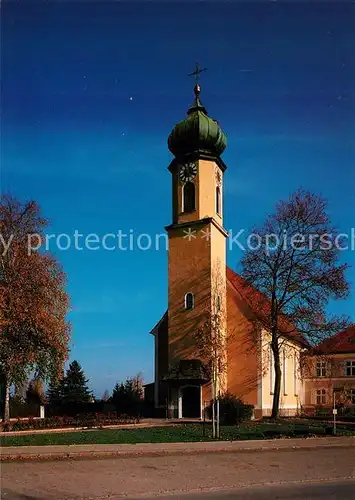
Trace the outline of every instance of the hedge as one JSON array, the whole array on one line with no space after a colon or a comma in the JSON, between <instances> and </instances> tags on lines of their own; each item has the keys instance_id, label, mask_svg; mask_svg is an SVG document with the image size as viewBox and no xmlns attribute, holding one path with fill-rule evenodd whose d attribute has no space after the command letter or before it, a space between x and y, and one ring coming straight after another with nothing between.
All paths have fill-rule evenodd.
<instances>
[{"instance_id":1,"label":"hedge","mask_svg":"<svg viewBox=\"0 0 355 500\"><path fill-rule=\"evenodd\" d=\"M107 415L96 413L98 414L87 414L72 416L57 416L41 419L36 419L31 417L27 420L23 420L19 419L15 422L11 421L0 423L0 430L5 432L27 430L49 429L62 428L92 428L97 427L101 428L105 426L128 424L135 424L139 422L139 418L126 415L117 415L117 413L105 414Z\"/></svg>"}]
</instances>

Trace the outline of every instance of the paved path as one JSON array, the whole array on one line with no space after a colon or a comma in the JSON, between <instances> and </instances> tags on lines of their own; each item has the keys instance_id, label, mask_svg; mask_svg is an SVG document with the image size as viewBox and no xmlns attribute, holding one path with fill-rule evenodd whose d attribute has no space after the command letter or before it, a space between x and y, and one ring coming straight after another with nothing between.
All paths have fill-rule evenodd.
<instances>
[{"instance_id":1,"label":"paved path","mask_svg":"<svg viewBox=\"0 0 355 500\"><path fill-rule=\"evenodd\" d=\"M129 444L107 444L85 445L59 445L2 447L0 457L1 461L42 459L43 460L78 459L106 457L146 455L189 454L211 453L224 452L258 451L281 449L291 449L338 448L350 448L355 449L355 436L350 437L342 437L282 439L226 442L228 441L211 442L179 443L151 443Z\"/></svg>"},{"instance_id":2,"label":"paved path","mask_svg":"<svg viewBox=\"0 0 355 500\"><path fill-rule=\"evenodd\" d=\"M307 449L299 449L285 448L277 450L271 449L262 452L255 450L248 453L229 452L221 453L206 453L195 455L144 456L112 458L101 460L86 460L38 461L6 463L1 464L3 500L117 500L121 498L153 498L160 495L164 496L168 494L175 498L191 500L195 494L197 499L258 499L294 499L319 498L322 492L327 495L321 498L351 499L354 495L349 496L349 489L355 492L355 449L347 447L339 448L314 447Z\"/></svg>"}]
</instances>

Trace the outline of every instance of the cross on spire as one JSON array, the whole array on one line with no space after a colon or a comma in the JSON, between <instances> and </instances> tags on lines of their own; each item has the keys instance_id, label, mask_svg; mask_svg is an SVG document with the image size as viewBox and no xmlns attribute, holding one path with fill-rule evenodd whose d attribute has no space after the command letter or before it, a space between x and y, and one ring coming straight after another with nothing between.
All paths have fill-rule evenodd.
<instances>
[{"instance_id":1,"label":"cross on spire","mask_svg":"<svg viewBox=\"0 0 355 500\"><path fill-rule=\"evenodd\" d=\"M207 68L202 68L201 70L199 63L196 63L196 67L195 71L189 74L188 76L195 76L195 80L196 86L198 85L199 77L200 73L201 73L207 70Z\"/></svg>"}]
</instances>

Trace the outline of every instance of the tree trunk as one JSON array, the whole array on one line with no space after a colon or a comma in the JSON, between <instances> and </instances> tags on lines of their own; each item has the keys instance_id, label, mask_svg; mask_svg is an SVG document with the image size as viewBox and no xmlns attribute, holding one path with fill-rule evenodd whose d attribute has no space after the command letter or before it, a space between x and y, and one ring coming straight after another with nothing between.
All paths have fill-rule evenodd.
<instances>
[{"instance_id":1,"label":"tree trunk","mask_svg":"<svg viewBox=\"0 0 355 500\"><path fill-rule=\"evenodd\" d=\"M213 397L212 402L212 434L213 440L216 436L216 427L215 410L215 400Z\"/></svg>"},{"instance_id":2,"label":"tree trunk","mask_svg":"<svg viewBox=\"0 0 355 500\"><path fill-rule=\"evenodd\" d=\"M281 376L280 355L278 341L272 343L272 348L274 360L274 366L275 378L274 389L273 402L271 418L277 419L279 416L280 395L281 389Z\"/></svg>"},{"instance_id":3,"label":"tree trunk","mask_svg":"<svg viewBox=\"0 0 355 500\"><path fill-rule=\"evenodd\" d=\"M216 436L216 421L215 402L215 385L214 374L213 372L212 387L212 437L215 438Z\"/></svg>"},{"instance_id":4,"label":"tree trunk","mask_svg":"<svg viewBox=\"0 0 355 500\"><path fill-rule=\"evenodd\" d=\"M216 400L216 404L217 422L217 428L216 435L217 439L220 439L220 414L219 399L219 395Z\"/></svg>"},{"instance_id":5,"label":"tree trunk","mask_svg":"<svg viewBox=\"0 0 355 500\"><path fill-rule=\"evenodd\" d=\"M215 438L219 439L219 401L218 401L220 393L219 386L219 372L217 367L215 367L214 382L214 395L215 415Z\"/></svg>"},{"instance_id":6,"label":"tree trunk","mask_svg":"<svg viewBox=\"0 0 355 500\"><path fill-rule=\"evenodd\" d=\"M8 421L10 417L9 399L10 393L10 387L8 378L3 372L1 375L1 379L0 383L1 387L1 416L3 421Z\"/></svg>"},{"instance_id":7,"label":"tree trunk","mask_svg":"<svg viewBox=\"0 0 355 500\"><path fill-rule=\"evenodd\" d=\"M10 418L10 386L7 377L5 379L5 393L4 412L4 421L8 421Z\"/></svg>"}]
</instances>

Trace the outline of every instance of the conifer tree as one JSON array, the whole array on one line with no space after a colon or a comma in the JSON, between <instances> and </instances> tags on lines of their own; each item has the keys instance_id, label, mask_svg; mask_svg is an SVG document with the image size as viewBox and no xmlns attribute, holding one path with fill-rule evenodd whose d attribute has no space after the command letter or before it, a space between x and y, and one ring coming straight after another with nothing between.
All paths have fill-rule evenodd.
<instances>
[{"instance_id":1,"label":"conifer tree","mask_svg":"<svg viewBox=\"0 0 355 500\"><path fill-rule=\"evenodd\" d=\"M142 409L143 394L142 387L142 379L139 373L138 375L132 378L127 378L125 382L117 383L116 384L113 390L112 399L113 404L115 404L118 412L122 414L126 414L132 416L140 416Z\"/></svg>"},{"instance_id":2,"label":"conifer tree","mask_svg":"<svg viewBox=\"0 0 355 500\"><path fill-rule=\"evenodd\" d=\"M62 395L61 393L63 403L86 403L91 401L92 394L88 387L88 381L85 376L84 372L81 367L82 366L75 359L69 366L65 377L63 380L61 389Z\"/></svg>"},{"instance_id":3,"label":"conifer tree","mask_svg":"<svg viewBox=\"0 0 355 500\"><path fill-rule=\"evenodd\" d=\"M50 404L59 404L62 402L63 390L63 380L58 380L54 379L50 381L49 386L47 392L47 399Z\"/></svg>"}]
</instances>

